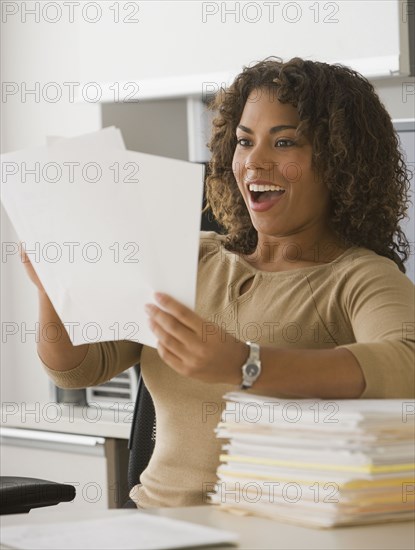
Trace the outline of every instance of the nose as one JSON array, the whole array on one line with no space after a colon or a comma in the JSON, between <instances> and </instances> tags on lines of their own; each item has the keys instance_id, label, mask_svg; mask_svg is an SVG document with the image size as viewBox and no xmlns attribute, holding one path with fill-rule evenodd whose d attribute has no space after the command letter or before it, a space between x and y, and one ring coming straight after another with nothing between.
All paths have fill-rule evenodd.
<instances>
[{"instance_id":1,"label":"nose","mask_svg":"<svg viewBox=\"0 0 415 550\"><path fill-rule=\"evenodd\" d=\"M272 171L276 161L271 158L269 150L265 144L258 143L250 149L244 160L244 169L247 175L247 179L251 180L258 179L261 174L273 172Z\"/></svg>"}]
</instances>

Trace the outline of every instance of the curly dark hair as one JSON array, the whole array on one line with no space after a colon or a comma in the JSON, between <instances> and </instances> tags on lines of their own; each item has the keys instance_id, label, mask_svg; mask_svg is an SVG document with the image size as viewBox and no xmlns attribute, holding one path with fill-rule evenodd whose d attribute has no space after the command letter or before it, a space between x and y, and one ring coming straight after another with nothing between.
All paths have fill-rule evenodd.
<instances>
[{"instance_id":1,"label":"curly dark hair","mask_svg":"<svg viewBox=\"0 0 415 550\"><path fill-rule=\"evenodd\" d=\"M368 80L348 67L294 58L284 64L280 58L270 57L250 67L245 67L229 88L220 90L209 106L216 112L209 146L212 155L206 180L206 209L210 209L227 234L225 248L243 254L253 253L259 240L231 168L236 144L236 130L249 94L257 88L272 88L280 102L290 104L297 109L300 119L297 134L306 136L312 145L314 169L326 184L330 193L330 221L333 232L348 246L362 246L394 261L401 271L405 272L404 261L409 257L409 243L399 224L405 216L408 204L409 174L399 147L399 140L388 113Z\"/></svg>"}]
</instances>

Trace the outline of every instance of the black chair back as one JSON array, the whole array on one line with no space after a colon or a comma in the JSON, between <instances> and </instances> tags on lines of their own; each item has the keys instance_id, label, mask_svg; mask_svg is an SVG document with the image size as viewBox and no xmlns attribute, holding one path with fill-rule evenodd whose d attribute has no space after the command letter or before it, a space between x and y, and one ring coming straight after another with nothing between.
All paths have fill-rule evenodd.
<instances>
[{"instance_id":1,"label":"black chair back","mask_svg":"<svg viewBox=\"0 0 415 550\"><path fill-rule=\"evenodd\" d=\"M139 483L141 474L147 466L152 455L154 449L156 434L155 411L152 398L145 385L141 373L140 364L134 365L138 380L138 387L137 394L128 446L130 452L128 468L128 486L130 490Z\"/></svg>"}]
</instances>

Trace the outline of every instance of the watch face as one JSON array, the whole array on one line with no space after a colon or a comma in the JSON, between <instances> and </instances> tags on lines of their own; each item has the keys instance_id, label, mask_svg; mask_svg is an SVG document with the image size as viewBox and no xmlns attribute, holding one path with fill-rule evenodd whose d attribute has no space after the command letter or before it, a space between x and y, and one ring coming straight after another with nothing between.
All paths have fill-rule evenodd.
<instances>
[{"instance_id":1,"label":"watch face","mask_svg":"<svg viewBox=\"0 0 415 550\"><path fill-rule=\"evenodd\" d=\"M250 377L253 377L257 375L259 371L259 369L258 365L251 363L246 366L245 371L246 375Z\"/></svg>"}]
</instances>

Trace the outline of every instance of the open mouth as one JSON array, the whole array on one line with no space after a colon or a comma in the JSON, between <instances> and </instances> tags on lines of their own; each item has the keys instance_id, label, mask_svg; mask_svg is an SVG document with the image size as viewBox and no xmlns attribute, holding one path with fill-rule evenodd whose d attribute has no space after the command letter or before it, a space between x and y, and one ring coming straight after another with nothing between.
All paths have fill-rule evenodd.
<instances>
[{"instance_id":1,"label":"open mouth","mask_svg":"<svg viewBox=\"0 0 415 550\"><path fill-rule=\"evenodd\" d=\"M254 183L248 184L248 189L251 196L253 202L257 202L257 203L273 201L280 197L285 193L285 189L284 189L278 185L259 185Z\"/></svg>"}]
</instances>

